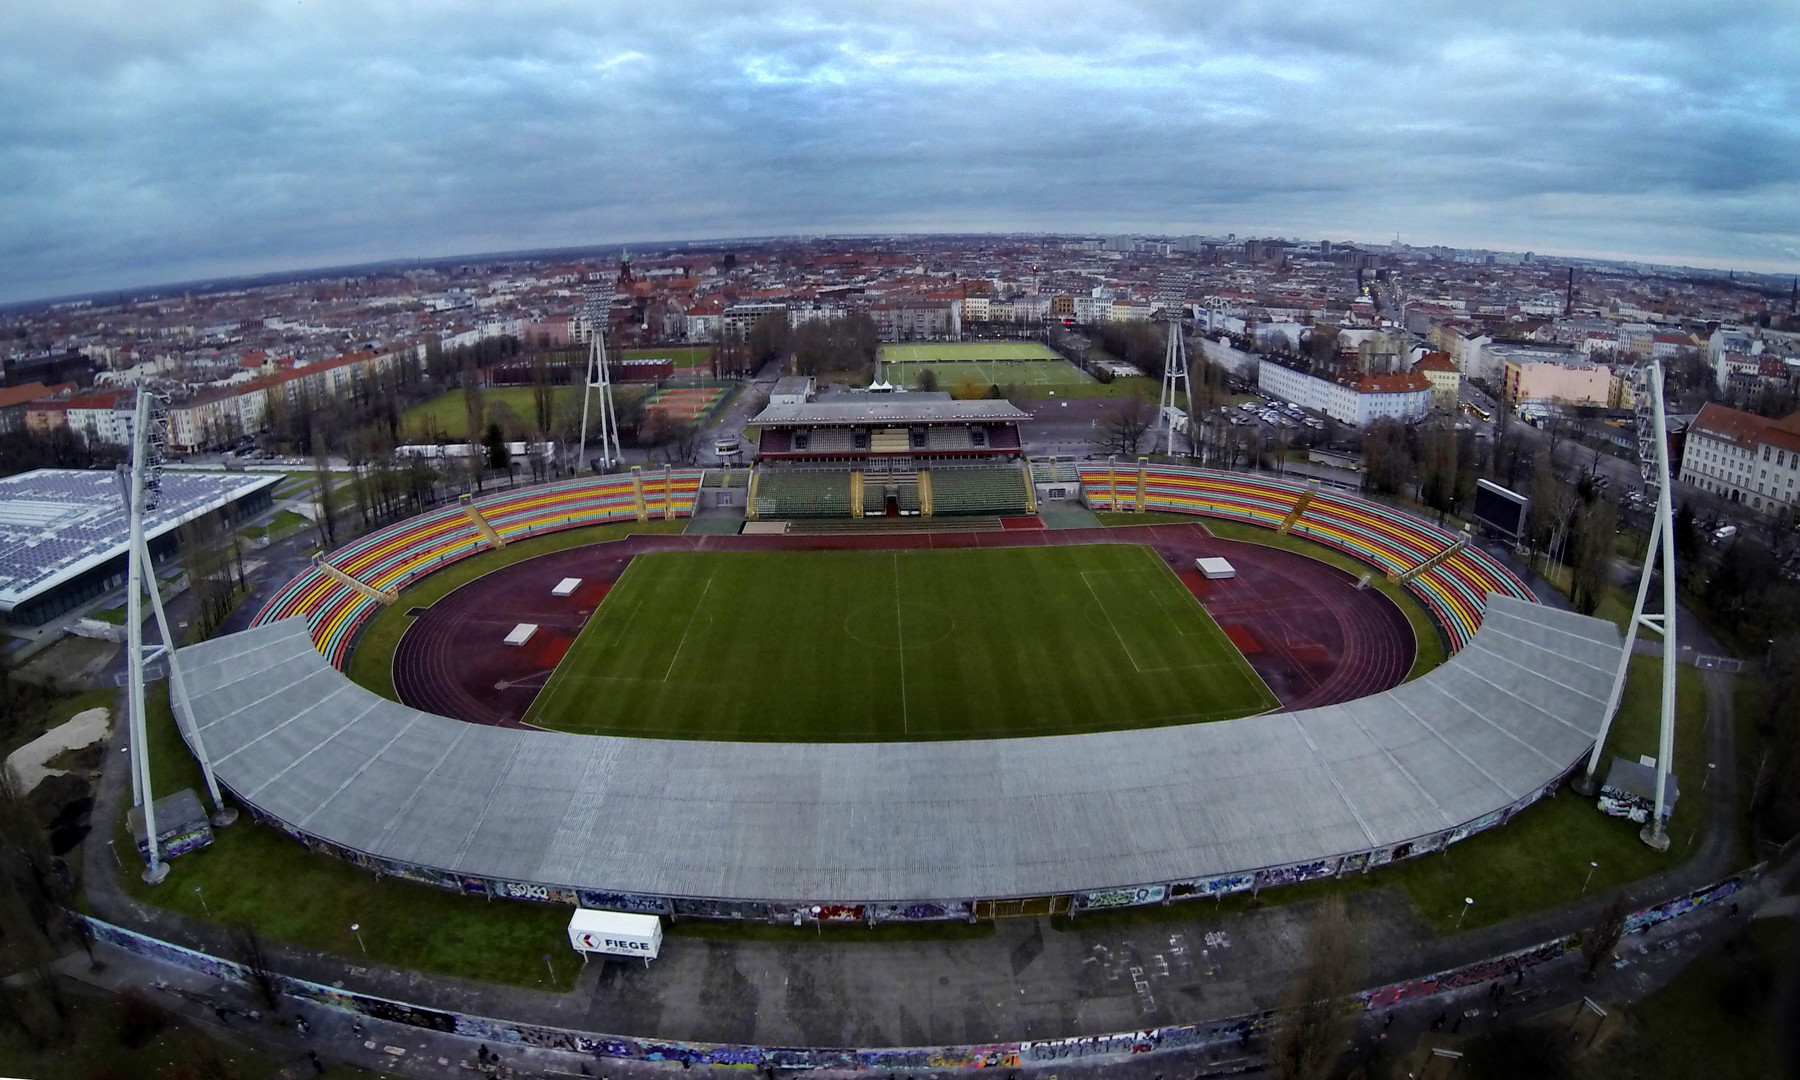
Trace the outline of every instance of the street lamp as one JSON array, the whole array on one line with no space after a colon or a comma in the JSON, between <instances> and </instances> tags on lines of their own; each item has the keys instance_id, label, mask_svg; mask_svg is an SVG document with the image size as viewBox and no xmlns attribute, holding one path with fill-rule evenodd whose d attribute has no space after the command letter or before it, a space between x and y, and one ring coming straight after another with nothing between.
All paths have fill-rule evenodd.
<instances>
[{"instance_id":1,"label":"street lamp","mask_svg":"<svg viewBox=\"0 0 1800 1080\"><path fill-rule=\"evenodd\" d=\"M1703 776L1703 781L1701 791L1704 792L1717 763L1709 762L1707 766L1707 771Z\"/></svg>"},{"instance_id":2,"label":"street lamp","mask_svg":"<svg viewBox=\"0 0 1800 1080\"><path fill-rule=\"evenodd\" d=\"M355 936L361 950L366 957L367 954L366 944L360 934L360 923L351 923L350 928Z\"/></svg>"},{"instance_id":3,"label":"street lamp","mask_svg":"<svg viewBox=\"0 0 1800 1080\"><path fill-rule=\"evenodd\" d=\"M198 899L205 915L210 919L210 911L203 894L201 887L197 885L192 889Z\"/></svg>"},{"instance_id":4,"label":"street lamp","mask_svg":"<svg viewBox=\"0 0 1800 1080\"><path fill-rule=\"evenodd\" d=\"M1465 906L1460 913L1455 927L1459 929L1461 924L1474 902L1473 897L1465 897Z\"/></svg>"},{"instance_id":5,"label":"street lamp","mask_svg":"<svg viewBox=\"0 0 1800 1080\"><path fill-rule=\"evenodd\" d=\"M811 913L814 917L815 923L819 937L822 938L822 919L820 918L822 911L820 906L815 905L811 909Z\"/></svg>"},{"instance_id":6,"label":"street lamp","mask_svg":"<svg viewBox=\"0 0 1800 1080\"><path fill-rule=\"evenodd\" d=\"M1588 874L1585 879L1581 892L1585 893L1591 882L1592 877L1597 869L1597 861L1590 861L1590 869Z\"/></svg>"}]
</instances>

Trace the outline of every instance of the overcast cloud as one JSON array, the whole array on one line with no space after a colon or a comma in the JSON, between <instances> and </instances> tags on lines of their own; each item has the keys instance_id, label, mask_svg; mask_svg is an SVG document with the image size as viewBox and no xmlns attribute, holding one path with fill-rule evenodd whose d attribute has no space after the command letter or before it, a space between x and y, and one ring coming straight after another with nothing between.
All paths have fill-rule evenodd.
<instances>
[{"instance_id":1,"label":"overcast cloud","mask_svg":"<svg viewBox=\"0 0 1800 1080\"><path fill-rule=\"evenodd\" d=\"M459 3L16 0L0 6L0 300L380 259L642 240L812 232L969 230L1228 232L1452 244L1782 270L1800 267L1800 22L1795 4L1598 2L1385 4L835 3L745 11L741 4Z\"/></svg>"}]
</instances>

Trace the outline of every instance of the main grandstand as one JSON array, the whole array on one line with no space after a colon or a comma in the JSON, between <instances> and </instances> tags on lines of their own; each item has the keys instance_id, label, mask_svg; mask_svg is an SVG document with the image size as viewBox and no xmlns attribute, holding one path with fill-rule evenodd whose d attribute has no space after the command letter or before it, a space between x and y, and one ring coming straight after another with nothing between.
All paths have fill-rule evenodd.
<instances>
[{"instance_id":1,"label":"main grandstand","mask_svg":"<svg viewBox=\"0 0 1800 1080\"><path fill-rule=\"evenodd\" d=\"M1435 615L1453 657L1421 677L1362 698L1227 720L1070 735L912 742L758 742L581 735L471 724L377 697L342 675L348 641L374 606L345 608L347 586L323 568L276 599L251 630L183 650L196 717L223 784L261 818L307 844L375 871L473 893L679 915L827 920L963 918L1160 902L1332 876L1431 851L1499 823L1554 790L1593 742L1620 646L1612 624L1540 606L1505 568L1471 547L1406 583ZM1172 467L1100 465L1079 470L1093 506L1167 510L1281 527L1357 556L1374 570L1414 570L1454 544L1454 533L1354 496L1313 497L1285 480ZM390 590L501 538L596 521L690 514L697 473L608 478L500 496L384 530L327 560ZM803 413L787 427L835 427ZM736 541L798 543L805 537L741 537ZM488 537L478 521L507 522ZM705 546L719 537L668 538Z\"/></svg>"},{"instance_id":2,"label":"main grandstand","mask_svg":"<svg viewBox=\"0 0 1800 1080\"><path fill-rule=\"evenodd\" d=\"M957 401L947 393L850 394L794 404L771 404L750 422L759 429L759 464L751 484L748 513L751 518L922 516L949 514L1020 514L1036 512L1030 475L1023 467L1019 425L1031 417L1003 399Z\"/></svg>"}]
</instances>

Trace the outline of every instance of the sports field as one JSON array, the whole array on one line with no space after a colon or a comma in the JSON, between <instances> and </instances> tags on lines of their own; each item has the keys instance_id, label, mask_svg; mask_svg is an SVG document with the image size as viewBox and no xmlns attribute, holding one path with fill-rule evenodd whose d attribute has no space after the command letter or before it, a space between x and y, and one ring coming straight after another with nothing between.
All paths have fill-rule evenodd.
<instances>
[{"instance_id":1,"label":"sports field","mask_svg":"<svg viewBox=\"0 0 1800 1080\"><path fill-rule=\"evenodd\" d=\"M1021 360L1060 360L1057 353L1042 343L1029 341L980 341L976 342L933 342L884 345L880 347L880 358L885 362Z\"/></svg>"},{"instance_id":2,"label":"sports field","mask_svg":"<svg viewBox=\"0 0 1800 1080\"><path fill-rule=\"evenodd\" d=\"M956 550L672 553L638 554L595 611L524 717L526 723L581 733L737 740L888 741L1048 735L1216 720L1266 711L1279 703L1159 555L1141 545Z\"/></svg>"},{"instance_id":3,"label":"sports field","mask_svg":"<svg viewBox=\"0 0 1800 1080\"><path fill-rule=\"evenodd\" d=\"M1007 386L1070 386L1094 381L1066 361L1013 360L993 362L918 362L888 363L883 370L885 377L899 385L916 386L925 370L934 372L939 389L950 390L964 383Z\"/></svg>"}]
</instances>

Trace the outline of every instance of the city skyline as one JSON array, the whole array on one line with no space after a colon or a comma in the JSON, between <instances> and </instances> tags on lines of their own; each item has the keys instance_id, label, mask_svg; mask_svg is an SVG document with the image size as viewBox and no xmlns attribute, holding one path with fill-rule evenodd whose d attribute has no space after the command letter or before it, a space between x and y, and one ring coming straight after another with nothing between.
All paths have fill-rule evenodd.
<instances>
[{"instance_id":1,"label":"city skyline","mask_svg":"<svg viewBox=\"0 0 1800 1080\"><path fill-rule=\"evenodd\" d=\"M1800 268L1800 133L1792 119L1799 81L1781 62L1797 42L1793 14L1768 5L1692 8L1623 5L1577 13L1546 5L1490 16L1427 5L1347 13L1208 8L1203 22L1181 6L787 8L761 19L697 6L589 11L550 3L503 16L452 5L423 10L321 4L149 12L105 6L0 14L0 95L21 105L0 120L0 161L14 181L0 193L0 303L194 280L470 254L788 234L1107 233L1280 235L1433 245L1779 273Z\"/></svg>"}]
</instances>

